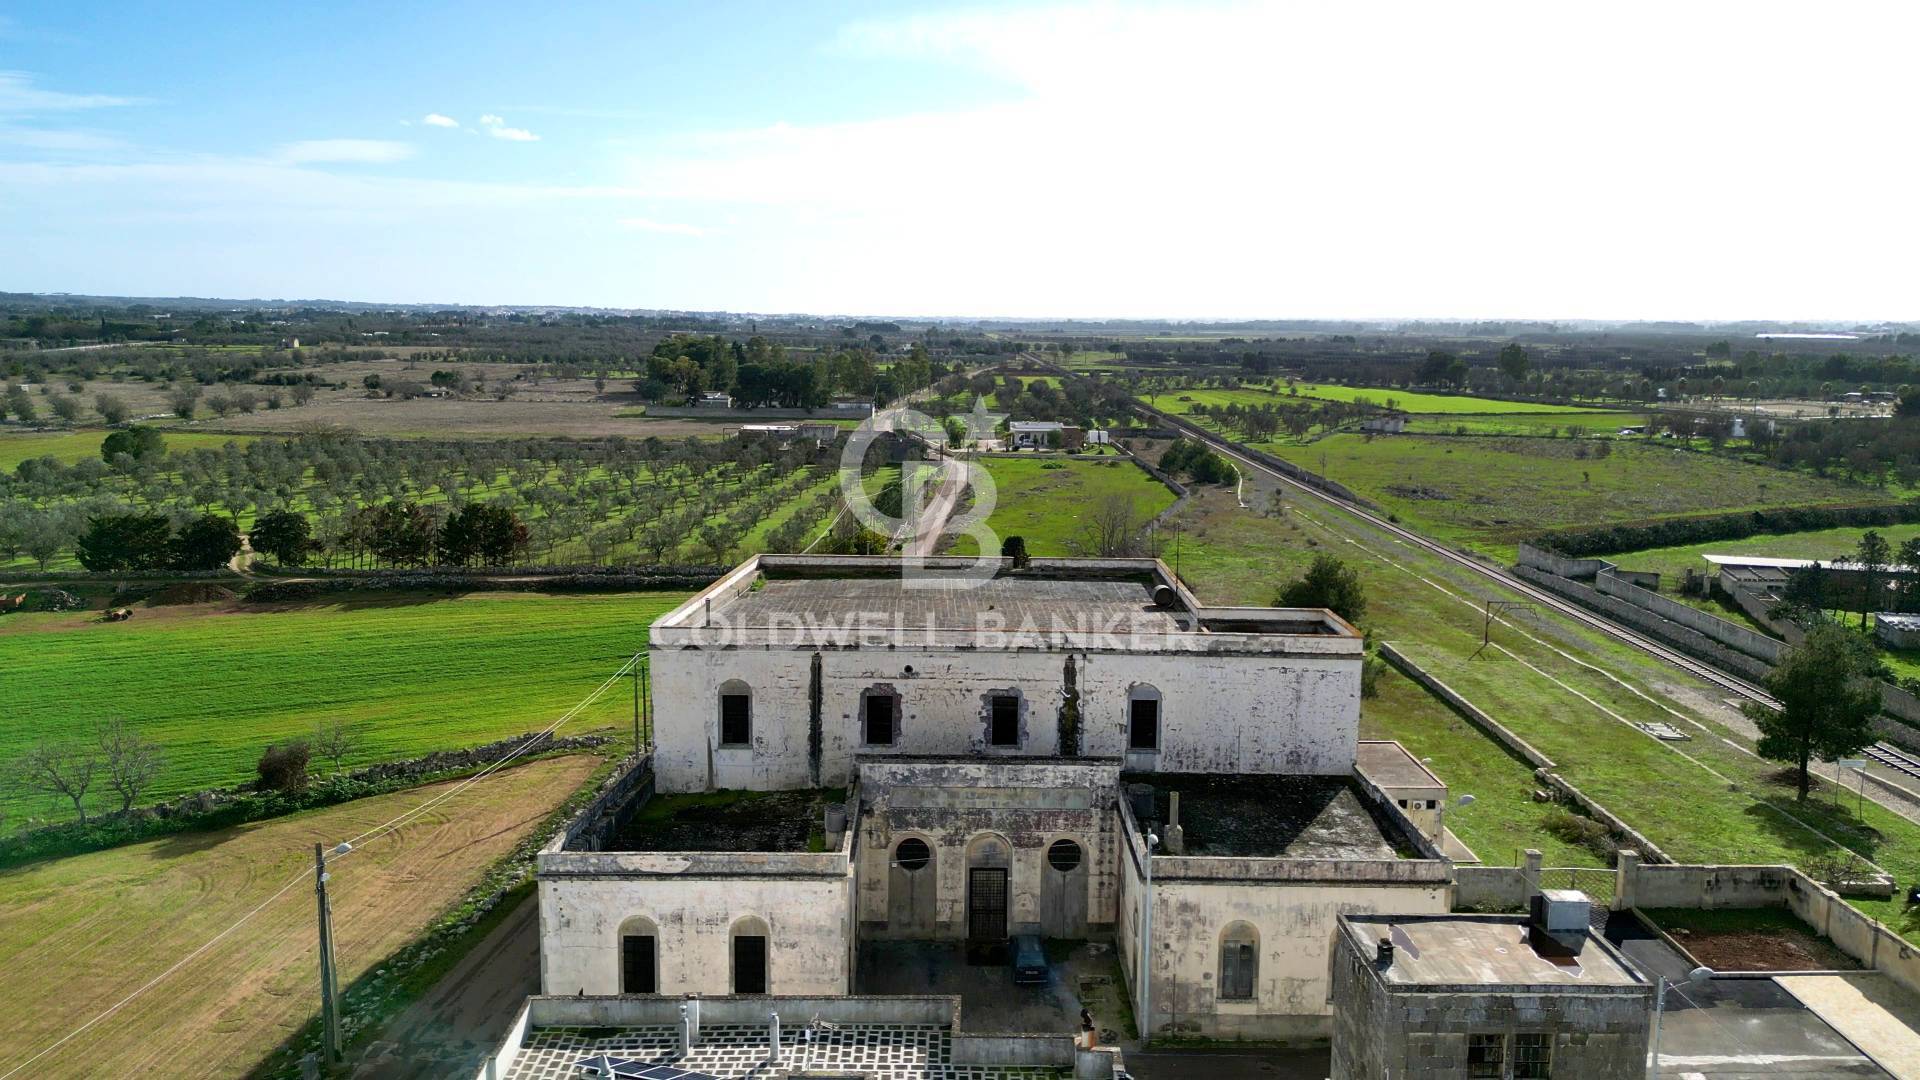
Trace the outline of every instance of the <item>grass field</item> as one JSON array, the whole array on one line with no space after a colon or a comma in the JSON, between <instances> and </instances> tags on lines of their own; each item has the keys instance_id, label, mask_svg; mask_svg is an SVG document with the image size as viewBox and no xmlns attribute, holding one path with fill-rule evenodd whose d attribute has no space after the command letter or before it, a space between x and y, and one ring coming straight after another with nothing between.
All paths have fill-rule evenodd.
<instances>
[{"instance_id":1,"label":"grass field","mask_svg":"<svg viewBox=\"0 0 1920 1080\"><path fill-rule=\"evenodd\" d=\"M1862 536L1869 531L1877 531L1896 551L1903 542L1920 534L1920 525L1895 525L1876 528L1852 527L1770 535L1759 535L1738 539L1616 553L1604 557L1628 569L1657 571L1662 573L1662 592L1672 592L1667 581L1678 581L1687 569L1704 572L1710 568L1703 556L1707 553L1764 557L1818 559L1826 561L1852 557Z\"/></svg>"},{"instance_id":2,"label":"grass field","mask_svg":"<svg viewBox=\"0 0 1920 1080\"><path fill-rule=\"evenodd\" d=\"M1622 428L1646 423L1646 415L1616 411L1598 412L1511 413L1507 414L1420 414L1409 418L1406 430L1411 433L1494 435L1557 435L1612 438Z\"/></svg>"},{"instance_id":3,"label":"grass field","mask_svg":"<svg viewBox=\"0 0 1920 1080\"><path fill-rule=\"evenodd\" d=\"M1484 416L1504 414L1551 414L1570 415L1591 414L1593 410L1571 406L1425 393L1395 389L1301 384L1290 388L1284 385L1274 388L1246 386L1230 389L1166 389L1143 395L1150 405L1170 411L1185 413L1193 403L1222 408L1235 403L1243 407L1277 404L1300 403L1302 399L1345 402L1364 401L1384 407L1390 400L1395 408L1410 413Z\"/></svg>"},{"instance_id":4,"label":"grass field","mask_svg":"<svg viewBox=\"0 0 1920 1080\"><path fill-rule=\"evenodd\" d=\"M0 669L8 672L8 705L0 715L0 761L8 761L38 739L82 739L97 719L121 718L162 745L167 759L150 797L162 797L251 779L261 749L269 742L307 735L321 720L343 719L364 733L364 744L351 761L363 763L473 745L543 727L592 690L646 643L646 625L684 597L665 593L554 596L487 592L454 598L404 597L352 598L283 605L216 604L140 609L131 623L103 624L95 613L13 615L0 623ZM631 715L631 694L621 687L568 727L573 733L612 725L624 734ZM29 814L62 821L71 813L36 794L9 790L3 803L16 827Z\"/></svg>"},{"instance_id":5,"label":"grass field","mask_svg":"<svg viewBox=\"0 0 1920 1080\"><path fill-rule=\"evenodd\" d=\"M1092 459L1037 457L986 457L979 460L994 481L996 501L987 526L1001 539L1017 534L1025 539L1029 553L1036 556L1064 556L1076 554L1072 543L1083 532L1087 514L1114 495L1133 499L1136 516L1144 522L1174 503L1175 494L1130 461L1115 456ZM977 546L972 537L956 537L948 552L963 555L977 554Z\"/></svg>"},{"instance_id":6,"label":"grass field","mask_svg":"<svg viewBox=\"0 0 1920 1080\"><path fill-rule=\"evenodd\" d=\"M0 434L0 471L11 471L23 461L50 455L65 465L99 456L101 444L108 432L84 429L67 433ZM207 432L168 431L164 436L167 452L182 452L199 448L217 449L229 442L245 445L253 441L255 436Z\"/></svg>"},{"instance_id":7,"label":"grass field","mask_svg":"<svg viewBox=\"0 0 1920 1080\"><path fill-rule=\"evenodd\" d=\"M189 834L0 872L0 981L8 1002L8 1022L0 1031L0 1072L10 1070L200 947L312 865L312 846L359 835L446 790L439 784L218 832ZM22 1076L95 1076L103 1059L117 1075L166 1078L242 1076L318 1011L311 876L268 904L258 915L113 1016L39 1061ZM482 872L521 841L593 773L600 759L582 755L545 760L498 772L385 837L369 841L333 871L330 886L343 988L408 942L478 883Z\"/></svg>"},{"instance_id":8,"label":"grass field","mask_svg":"<svg viewBox=\"0 0 1920 1080\"><path fill-rule=\"evenodd\" d=\"M1615 442L1606 457L1594 456L1589 441L1568 439L1452 438L1402 435L1374 438L1342 433L1305 446L1277 445L1272 452L1338 481L1395 514L1401 521L1433 537L1509 559L1518 540L1552 529L1784 506L1855 504L1889 501L1889 496L1875 489L1657 445Z\"/></svg>"}]
</instances>

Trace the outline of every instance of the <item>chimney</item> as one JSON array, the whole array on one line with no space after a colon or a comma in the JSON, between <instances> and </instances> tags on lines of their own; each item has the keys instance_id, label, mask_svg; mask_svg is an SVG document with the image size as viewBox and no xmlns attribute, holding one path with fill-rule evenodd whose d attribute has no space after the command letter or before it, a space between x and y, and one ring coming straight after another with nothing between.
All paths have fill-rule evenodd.
<instances>
[{"instance_id":1,"label":"chimney","mask_svg":"<svg viewBox=\"0 0 1920 1080\"><path fill-rule=\"evenodd\" d=\"M1184 845L1184 831L1179 821L1180 799L1178 791L1170 791L1169 796L1169 816L1164 841L1168 853L1176 856L1185 854Z\"/></svg>"},{"instance_id":2,"label":"chimney","mask_svg":"<svg viewBox=\"0 0 1920 1080\"><path fill-rule=\"evenodd\" d=\"M1377 966L1383 969L1391 967L1394 957L1394 945L1389 937L1383 937L1378 940L1376 958Z\"/></svg>"}]
</instances>

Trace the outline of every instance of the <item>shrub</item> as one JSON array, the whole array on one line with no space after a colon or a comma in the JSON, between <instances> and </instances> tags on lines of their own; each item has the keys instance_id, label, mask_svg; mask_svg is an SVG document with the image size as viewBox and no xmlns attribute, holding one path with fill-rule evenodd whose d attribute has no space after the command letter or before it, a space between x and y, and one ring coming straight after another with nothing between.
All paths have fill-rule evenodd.
<instances>
[{"instance_id":1,"label":"shrub","mask_svg":"<svg viewBox=\"0 0 1920 1080\"><path fill-rule=\"evenodd\" d=\"M1544 830L1563 842L1586 850L1605 860L1611 860L1618 848L1608 828L1599 821L1572 813L1557 807L1546 814L1541 823Z\"/></svg>"},{"instance_id":2,"label":"shrub","mask_svg":"<svg viewBox=\"0 0 1920 1080\"><path fill-rule=\"evenodd\" d=\"M263 753L258 763L258 790L287 793L303 791L307 785L307 775L311 752L309 744L304 740L293 740L286 743L269 745Z\"/></svg>"}]
</instances>

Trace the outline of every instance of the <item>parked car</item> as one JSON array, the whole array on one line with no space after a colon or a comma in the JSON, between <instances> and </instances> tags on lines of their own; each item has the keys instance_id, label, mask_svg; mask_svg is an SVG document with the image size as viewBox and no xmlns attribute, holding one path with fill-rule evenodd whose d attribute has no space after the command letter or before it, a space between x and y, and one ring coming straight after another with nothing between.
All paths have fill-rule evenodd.
<instances>
[{"instance_id":1,"label":"parked car","mask_svg":"<svg viewBox=\"0 0 1920 1080\"><path fill-rule=\"evenodd\" d=\"M1038 935L1024 934L1016 937L1013 943L1013 981L1019 985L1046 984L1049 980L1049 966L1041 939Z\"/></svg>"}]
</instances>

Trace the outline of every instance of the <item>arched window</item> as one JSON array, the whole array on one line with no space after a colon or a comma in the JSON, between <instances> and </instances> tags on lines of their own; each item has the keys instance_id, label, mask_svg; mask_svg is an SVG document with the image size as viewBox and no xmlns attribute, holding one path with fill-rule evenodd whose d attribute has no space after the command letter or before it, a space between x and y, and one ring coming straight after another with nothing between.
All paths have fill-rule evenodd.
<instances>
[{"instance_id":1,"label":"arched window","mask_svg":"<svg viewBox=\"0 0 1920 1080\"><path fill-rule=\"evenodd\" d=\"M769 936L767 924L759 918L750 916L736 921L731 930L732 960L732 993L737 994L765 994L769 992L768 952Z\"/></svg>"},{"instance_id":2,"label":"arched window","mask_svg":"<svg viewBox=\"0 0 1920 1080\"><path fill-rule=\"evenodd\" d=\"M658 992L658 939L656 927L652 921L642 916L627 919L620 927L619 938L621 973L621 994L653 994Z\"/></svg>"},{"instance_id":3,"label":"arched window","mask_svg":"<svg viewBox=\"0 0 1920 1080\"><path fill-rule=\"evenodd\" d=\"M1069 873L1079 868L1083 860L1083 854L1080 845L1070 839L1061 839L1054 842L1049 848L1047 854L1048 863L1054 870L1063 873Z\"/></svg>"},{"instance_id":4,"label":"arched window","mask_svg":"<svg viewBox=\"0 0 1920 1080\"><path fill-rule=\"evenodd\" d=\"M752 702L750 686L739 680L730 680L721 684L718 693L719 715L719 745L724 747L735 746L750 746L752 742Z\"/></svg>"},{"instance_id":5,"label":"arched window","mask_svg":"<svg viewBox=\"0 0 1920 1080\"><path fill-rule=\"evenodd\" d=\"M1161 694L1155 687L1142 684L1133 687L1129 692L1128 715L1128 749L1138 751L1160 749L1161 707Z\"/></svg>"},{"instance_id":6,"label":"arched window","mask_svg":"<svg viewBox=\"0 0 1920 1080\"><path fill-rule=\"evenodd\" d=\"M1222 933L1220 951L1219 998L1223 1000L1254 1000L1258 974L1258 934L1252 926L1243 922L1236 922L1228 925Z\"/></svg>"},{"instance_id":7,"label":"arched window","mask_svg":"<svg viewBox=\"0 0 1920 1080\"><path fill-rule=\"evenodd\" d=\"M931 850L925 841L914 837L910 837L901 841L895 848L894 865L909 872L915 872L926 868L931 860Z\"/></svg>"}]
</instances>

